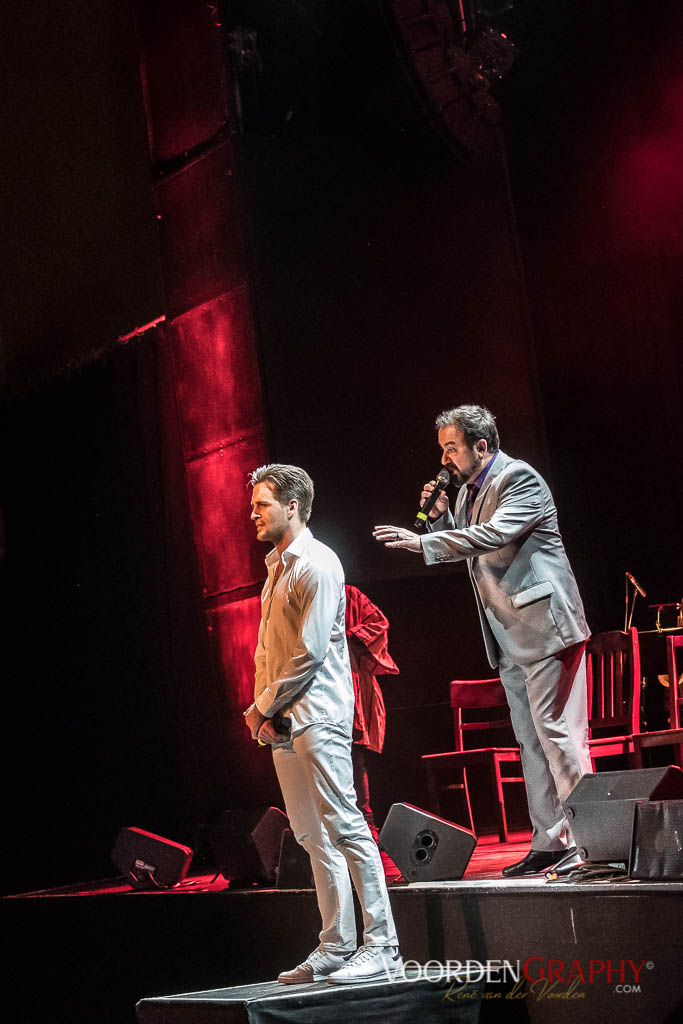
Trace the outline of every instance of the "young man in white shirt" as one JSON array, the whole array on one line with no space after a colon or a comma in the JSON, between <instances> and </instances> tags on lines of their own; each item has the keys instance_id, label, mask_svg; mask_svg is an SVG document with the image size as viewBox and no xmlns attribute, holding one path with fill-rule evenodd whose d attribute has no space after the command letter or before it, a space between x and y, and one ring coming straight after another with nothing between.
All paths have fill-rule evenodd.
<instances>
[{"instance_id":1,"label":"young man in white shirt","mask_svg":"<svg viewBox=\"0 0 683 1024\"><path fill-rule=\"evenodd\" d=\"M262 593L262 616L255 658L255 700L244 716L253 738L272 746L274 763L293 833L310 855L322 925L319 946L295 969L281 973L278 980L286 984L326 981L337 984L392 978L402 967L380 854L356 802L351 755L354 694L345 631L344 571L334 551L314 538L307 526L314 493L313 482L305 471L295 466L275 464L256 469L252 475L252 516L258 540L274 545L267 557L268 577ZM364 926L363 945L356 950L356 932L350 875L360 900ZM291 724L287 735L277 731L277 717L285 714Z\"/></svg>"}]
</instances>

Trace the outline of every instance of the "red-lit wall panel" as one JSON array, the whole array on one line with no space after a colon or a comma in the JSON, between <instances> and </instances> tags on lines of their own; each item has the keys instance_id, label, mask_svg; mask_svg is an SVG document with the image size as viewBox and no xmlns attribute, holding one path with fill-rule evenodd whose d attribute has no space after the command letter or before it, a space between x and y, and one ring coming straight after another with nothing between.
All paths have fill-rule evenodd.
<instances>
[{"instance_id":1,"label":"red-lit wall panel","mask_svg":"<svg viewBox=\"0 0 683 1024\"><path fill-rule=\"evenodd\" d=\"M212 596L241 587L252 585L265 577L264 551L255 541L254 529L250 519L250 493L247 488L247 473L263 462L263 441L260 435L187 463L188 490L198 554L202 571L205 596Z\"/></svg>"},{"instance_id":2,"label":"red-lit wall panel","mask_svg":"<svg viewBox=\"0 0 683 1024\"><path fill-rule=\"evenodd\" d=\"M164 282L168 316L175 317L237 286L245 277L245 254L241 227L242 201L235 180L235 159L231 141L226 141L157 185L157 198L163 258Z\"/></svg>"},{"instance_id":3,"label":"red-lit wall panel","mask_svg":"<svg viewBox=\"0 0 683 1024\"><path fill-rule=\"evenodd\" d=\"M261 393L248 288L244 282L238 288L174 321L167 333L172 349L178 399L182 417L183 447L186 459L204 454L262 429Z\"/></svg>"},{"instance_id":4,"label":"red-lit wall panel","mask_svg":"<svg viewBox=\"0 0 683 1024\"><path fill-rule=\"evenodd\" d=\"M195 0L145 0L136 4L143 47L143 80L148 112L148 130L153 158L158 161L167 161L203 143L217 133L228 117L230 90L227 73L222 58L222 37L218 16L208 3L199 3Z\"/></svg>"},{"instance_id":5,"label":"red-lit wall panel","mask_svg":"<svg viewBox=\"0 0 683 1024\"><path fill-rule=\"evenodd\" d=\"M137 0L137 11L150 145L156 173L155 198L157 207L167 326L161 337L171 357L174 402L185 465L186 488L209 630L215 639L216 660L228 698L225 727L231 739L225 750L214 751L239 802L243 798L240 779L255 747L241 720L241 710L253 696L253 659L260 602L243 598L243 587L252 595L265 575L263 548L256 543L250 515L247 473L265 461L261 394L244 238L244 200L240 188L234 138L226 134L232 100L231 77L224 58L224 40L218 7L193 0Z\"/></svg>"},{"instance_id":6,"label":"red-lit wall panel","mask_svg":"<svg viewBox=\"0 0 683 1024\"><path fill-rule=\"evenodd\" d=\"M259 595L220 606L208 612L210 628L214 636L214 641L220 654L222 663L226 668L228 683L237 703L245 708L253 700L254 666L253 655L257 643L261 603Z\"/></svg>"}]
</instances>

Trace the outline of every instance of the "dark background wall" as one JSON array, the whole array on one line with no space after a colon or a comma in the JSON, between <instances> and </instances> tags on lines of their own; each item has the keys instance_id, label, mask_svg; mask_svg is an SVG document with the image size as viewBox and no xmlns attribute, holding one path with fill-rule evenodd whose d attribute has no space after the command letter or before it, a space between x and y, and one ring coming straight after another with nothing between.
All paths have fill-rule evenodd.
<instances>
[{"instance_id":1,"label":"dark background wall","mask_svg":"<svg viewBox=\"0 0 683 1024\"><path fill-rule=\"evenodd\" d=\"M525 261L544 411L553 453L553 469L566 539L575 556L594 627L602 628L615 619L624 568L630 568L657 602L680 591L683 574L681 519L683 476L681 471L682 345L680 269L683 250L683 196L678 168L683 149L683 126L680 116L683 81L673 42L682 24L679 6L664 2L637 18L638 4L585 5L564 39L554 41L555 73L540 80L525 72L519 87L520 96L535 95L532 119L524 102L514 109L508 132L513 191Z\"/></svg>"},{"instance_id":2,"label":"dark background wall","mask_svg":"<svg viewBox=\"0 0 683 1024\"><path fill-rule=\"evenodd\" d=\"M2 22L5 45L2 94L3 156L0 166L0 210L3 226L3 270L0 279L2 318L1 379L11 388L29 381L35 383L111 348L117 339L163 313L156 224L148 194L150 172L134 25L128 5L99 0L86 4L71 0L58 5L40 2L29 7L11 0L3 6Z\"/></svg>"},{"instance_id":3,"label":"dark background wall","mask_svg":"<svg viewBox=\"0 0 683 1024\"><path fill-rule=\"evenodd\" d=\"M242 76L242 165L251 229L250 255L271 458L305 464L317 483L313 530L340 552L348 573L390 616L392 651L402 674L385 682L390 728L384 756L373 763L377 810L398 798L425 803L417 755L448 745L447 681L488 673L465 572L428 571L407 554L390 554L373 545L369 529L379 519L409 524L421 484L438 464L432 422L439 409L464 400L483 401L496 411L505 449L542 467L553 483L564 533L594 630L621 626L624 569L634 572L656 601L681 597L680 264L680 76L672 42L681 26L677 3L664 2L643 21L641 4L523 4L523 51L500 94L505 116L490 153L470 162L435 130L397 55L381 4L357 1L349 4L226 4L224 33L240 24L257 30L264 73ZM162 334L151 333L93 364L27 391L26 383L56 368L51 331L13 331L18 311L45 307L24 251L23 285L12 293L12 314L3 313L3 334L9 338L3 418L3 499L7 551L2 568L10 733L8 816L24 843L5 886L12 891L107 873L109 848L120 825L133 824L193 843L198 825L223 807L251 799L278 800L272 772L246 780L228 730L230 699L204 624L194 543L180 463L175 391ZM118 333L119 294L83 321L70 319L68 353L87 353ZM37 89L30 65L21 65L12 80L19 164L26 168L26 138L39 156L46 123L29 125L27 97ZM95 195L125 203L124 171L112 180L80 149ZM119 45L74 2L72 27L86 51L91 33L118 52ZM131 329L159 311L157 280L153 275L125 325ZM9 237L37 232L42 213L18 204ZM132 223L148 239L147 184L139 171ZM137 102L123 103L138 166L145 166ZM178 1L158 13L160 35L201 5ZM81 107L70 129L86 140L105 113ZM83 209L58 182L46 186L52 202ZM75 307L71 290L54 287L65 319ZM87 72L103 85L97 65Z\"/></svg>"}]
</instances>

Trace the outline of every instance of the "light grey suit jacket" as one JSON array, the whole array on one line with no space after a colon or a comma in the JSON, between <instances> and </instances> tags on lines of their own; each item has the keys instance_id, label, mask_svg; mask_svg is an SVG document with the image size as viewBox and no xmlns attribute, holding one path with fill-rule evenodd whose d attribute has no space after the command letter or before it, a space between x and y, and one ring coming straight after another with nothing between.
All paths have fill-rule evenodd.
<instances>
[{"instance_id":1,"label":"light grey suit jacket","mask_svg":"<svg viewBox=\"0 0 683 1024\"><path fill-rule=\"evenodd\" d=\"M455 507L455 521L450 511L429 526L430 532L421 538L426 564L466 560L474 589L489 663L496 668L501 649L517 664L529 665L585 639L590 635L577 585L558 529L557 514L552 495L545 481L531 466L499 451L475 501L470 526L466 525L466 487L460 488Z\"/></svg>"}]
</instances>

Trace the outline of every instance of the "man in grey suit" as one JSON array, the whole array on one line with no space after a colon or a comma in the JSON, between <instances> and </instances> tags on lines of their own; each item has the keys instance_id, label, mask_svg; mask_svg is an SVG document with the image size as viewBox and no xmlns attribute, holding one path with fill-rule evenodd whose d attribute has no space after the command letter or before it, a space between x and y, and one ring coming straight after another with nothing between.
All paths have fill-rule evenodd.
<instances>
[{"instance_id":1,"label":"man in grey suit","mask_svg":"<svg viewBox=\"0 0 683 1024\"><path fill-rule=\"evenodd\" d=\"M561 805L583 774L592 771L589 753L586 696L585 644L589 635L579 591L558 530L556 507L546 481L528 464L502 453L494 417L485 407L464 404L441 414L436 421L443 464L460 487L452 516L446 495L441 493L429 514L427 534L422 536L392 525L375 526L374 536L388 547L421 552L427 564L466 560L474 591L489 663L498 670L507 694L514 731L519 742L533 832L531 850L524 859L503 869L507 877L541 872L561 860L566 868L571 837ZM428 482L422 492L422 504L434 491L435 481Z\"/></svg>"}]
</instances>

